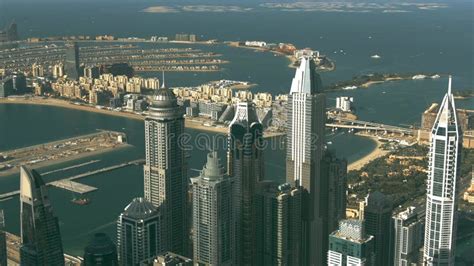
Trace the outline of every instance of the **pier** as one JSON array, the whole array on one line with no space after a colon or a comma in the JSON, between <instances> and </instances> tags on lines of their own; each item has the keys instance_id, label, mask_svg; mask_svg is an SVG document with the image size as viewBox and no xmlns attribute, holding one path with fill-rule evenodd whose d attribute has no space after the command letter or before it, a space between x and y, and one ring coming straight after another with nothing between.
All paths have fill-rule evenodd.
<instances>
[{"instance_id":1,"label":"pier","mask_svg":"<svg viewBox=\"0 0 474 266\"><path fill-rule=\"evenodd\" d=\"M103 168L91 171L66 178L60 180L49 182L45 185L50 186L54 186L59 188L68 190L76 193L83 194L91 192L97 190L98 188L80 183L74 181L89 176L96 175L102 173L111 171L133 165L139 165L144 163L146 161L143 159L135 160L119 164ZM17 191L8 192L0 195L0 201L9 199L14 196L19 195L20 191L16 190Z\"/></svg>"}]
</instances>

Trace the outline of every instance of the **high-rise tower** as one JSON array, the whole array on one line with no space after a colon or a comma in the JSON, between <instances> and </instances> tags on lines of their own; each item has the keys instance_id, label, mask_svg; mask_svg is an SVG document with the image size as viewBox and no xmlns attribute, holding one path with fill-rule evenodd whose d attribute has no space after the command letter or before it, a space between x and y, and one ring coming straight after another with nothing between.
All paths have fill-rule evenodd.
<instances>
[{"instance_id":1,"label":"high-rise tower","mask_svg":"<svg viewBox=\"0 0 474 266\"><path fill-rule=\"evenodd\" d=\"M40 175L35 171L22 166L20 169L20 192L21 214L21 240L20 257L22 265L64 265L64 258L58 219L54 216L47 192L47 188Z\"/></svg>"},{"instance_id":2,"label":"high-rise tower","mask_svg":"<svg viewBox=\"0 0 474 266\"><path fill-rule=\"evenodd\" d=\"M157 208L151 203L141 198L135 198L124 210L118 218L117 227L117 241L118 259L122 265L137 265L144 260L152 258L162 252L160 236L158 231L160 227L159 225L160 217Z\"/></svg>"},{"instance_id":3,"label":"high-rise tower","mask_svg":"<svg viewBox=\"0 0 474 266\"><path fill-rule=\"evenodd\" d=\"M322 182L321 173L321 160L323 151L326 116L325 111L325 97L322 93L322 87L320 79L315 70L315 64L312 59L303 57L293 79L288 100L287 145L287 157L286 162L287 182L303 189L303 223L302 227L303 233L303 265L320 265L325 263L324 243L323 239L328 237L322 229L327 223L324 210L327 206L327 198L323 192L327 189Z\"/></svg>"},{"instance_id":4,"label":"high-rise tower","mask_svg":"<svg viewBox=\"0 0 474 266\"><path fill-rule=\"evenodd\" d=\"M254 264L256 258L255 253L255 210L254 206L255 190L256 183L263 179L263 152L262 148L263 136L263 127L259 120L253 102L242 102L237 104L234 118L229 127L228 146L228 171L230 176L234 178L236 186L236 190L234 202L235 204L234 211L237 218L236 223L236 244L237 264L244 265Z\"/></svg>"},{"instance_id":5,"label":"high-rise tower","mask_svg":"<svg viewBox=\"0 0 474 266\"><path fill-rule=\"evenodd\" d=\"M390 264L375 264L374 237L365 233L363 222L359 220L349 219L340 221L338 230L337 230L330 234L329 239L329 249L327 253L327 264L330 266L343 266L347 265L356 266L373 266L392 265Z\"/></svg>"},{"instance_id":6,"label":"high-rise tower","mask_svg":"<svg viewBox=\"0 0 474 266\"><path fill-rule=\"evenodd\" d=\"M366 199L366 205L364 209L364 223L366 232L374 237L375 250L376 256L376 265L390 265L393 261L393 252L392 248L393 234L394 229L392 225L392 218L393 203L388 197L379 191L374 192L369 194Z\"/></svg>"},{"instance_id":7,"label":"high-rise tower","mask_svg":"<svg viewBox=\"0 0 474 266\"><path fill-rule=\"evenodd\" d=\"M430 145L428 171L425 230L424 241L424 260L426 265L454 265L454 256L457 220L457 189L460 165L461 161L462 137L461 130L458 124L454 98L451 92L451 77L449 77L448 91L445 96L441 105L430 136Z\"/></svg>"},{"instance_id":8,"label":"high-rise tower","mask_svg":"<svg viewBox=\"0 0 474 266\"><path fill-rule=\"evenodd\" d=\"M187 179L184 147L180 144L180 140L183 136L184 130L184 111L182 107L177 104L177 100L173 92L165 87L164 81L162 87L156 91L149 109L149 114L145 120L145 146L146 158L144 169L144 190L145 199L151 202L154 206L158 208L162 217L161 228L160 233L164 250L187 256L187 240L189 236L187 216L187 188L188 184Z\"/></svg>"},{"instance_id":9,"label":"high-rise tower","mask_svg":"<svg viewBox=\"0 0 474 266\"><path fill-rule=\"evenodd\" d=\"M194 252L194 263L201 265L234 265L235 255L234 227L233 206L234 185L232 179L225 175L225 170L220 164L217 152L208 153L207 162L199 176L191 179L193 190L193 220L194 242L193 246Z\"/></svg>"},{"instance_id":10,"label":"high-rise tower","mask_svg":"<svg viewBox=\"0 0 474 266\"><path fill-rule=\"evenodd\" d=\"M78 44L74 42L74 43L69 44L66 46L66 50L64 66L64 71L68 78L72 80L78 80L80 75L79 50Z\"/></svg>"},{"instance_id":11,"label":"high-rise tower","mask_svg":"<svg viewBox=\"0 0 474 266\"><path fill-rule=\"evenodd\" d=\"M425 210L424 206L420 207L411 206L406 209L398 213L393 216L394 226L394 257L393 264L394 266L415 265L420 261L420 250L423 245L423 237L425 217Z\"/></svg>"},{"instance_id":12,"label":"high-rise tower","mask_svg":"<svg viewBox=\"0 0 474 266\"><path fill-rule=\"evenodd\" d=\"M256 201L256 208L257 228L256 232L257 236L257 261L256 265L302 265L301 260L301 204L302 194L300 189L293 187L288 183L279 185L272 181L262 181L257 184Z\"/></svg>"}]
</instances>

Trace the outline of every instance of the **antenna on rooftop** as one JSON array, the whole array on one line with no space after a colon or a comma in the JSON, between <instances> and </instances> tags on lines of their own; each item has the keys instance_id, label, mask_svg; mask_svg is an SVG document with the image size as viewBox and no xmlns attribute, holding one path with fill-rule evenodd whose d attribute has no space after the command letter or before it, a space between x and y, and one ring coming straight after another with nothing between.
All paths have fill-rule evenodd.
<instances>
[{"instance_id":1,"label":"antenna on rooftop","mask_svg":"<svg viewBox=\"0 0 474 266\"><path fill-rule=\"evenodd\" d=\"M164 88L162 89L166 88L165 81L165 73L163 69L162 74L162 84L161 88Z\"/></svg>"}]
</instances>

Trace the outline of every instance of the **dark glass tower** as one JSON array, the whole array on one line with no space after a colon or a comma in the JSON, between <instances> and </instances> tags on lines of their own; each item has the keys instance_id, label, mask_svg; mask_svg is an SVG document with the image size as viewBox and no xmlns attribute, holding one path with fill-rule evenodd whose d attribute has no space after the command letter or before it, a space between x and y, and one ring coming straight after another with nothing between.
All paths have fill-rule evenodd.
<instances>
[{"instance_id":1,"label":"dark glass tower","mask_svg":"<svg viewBox=\"0 0 474 266\"><path fill-rule=\"evenodd\" d=\"M368 195L366 202L367 205L364 210L364 224L367 234L374 236L375 251L376 257L376 265L391 265L393 262L392 253L393 255L391 241L393 241L394 229L392 225L392 214L393 206L391 200L381 192L376 191Z\"/></svg>"},{"instance_id":2,"label":"dark glass tower","mask_svg":"<svg viewBox=\"0 0 474 266\"><path fill-rule=\"evenodd\" d=\"M106 234L102 233L96 233L84 250L84 266L94 266L99 265L110 266L114 266L118 265L117 252L116 246ZM128 265L127 263L123 265Z\"/></svg>"},{"instance_id":3,"label":"dark glass tower","mask_svg":"<svg viewBox=\"0 0 474 266\"><path fill-rule=\"evenodd\" d=\"M48 196L46 187L40 175L35 171L22 166L20 170L20 192L21 214L21 240L20 257L22 265L64 265L64 259L63 250L59 228L58 219L53 215L53 211Z\"/></svg>"},{"instance_id":4,"label":"dark glass tower","mask_svg":"<svg viewBox=\"0 0 474 266\"><path fill-rule=\"evenodd\" d=\"M78 43L71 43L66 46L66 50L64 67L65 73L69 79L74 80L78 80L80 75L79 76L80 71L79 54L79 48L77 44Z\"/></svg>"},{"instance_id":5,"label":"dark glass tower","mask_svg":"<svg viewBox=\"0 0 474 266\"><path fill-rule=\"evenodd\" d=\"M235 204L234 210L236 219L236 243L237 265L246 265L255 264L256 257L255 238L255 218L256 216L254 202L256 182L263 180L263 151L262 147L263 137L263 127L259 120L253 102L242 102L237 104L235 116L229 127L228 146L228 171L230 176L234 178L236 183Z\"/></svg>"},{"instance_id":6,"label":"dark glass tower","mask_svg":"<svg viewBox=\"0 0 474 266\"><path fill-rule=\"evenodd\" d=\"M289 183L279 185L272 181L262 181L257 184L257 189L255 203L256 203L257 237L257 261L256 265L302 265L301 261L301 204L302 194L300 189L292 187Z\"/></svg>"}]
</instances>

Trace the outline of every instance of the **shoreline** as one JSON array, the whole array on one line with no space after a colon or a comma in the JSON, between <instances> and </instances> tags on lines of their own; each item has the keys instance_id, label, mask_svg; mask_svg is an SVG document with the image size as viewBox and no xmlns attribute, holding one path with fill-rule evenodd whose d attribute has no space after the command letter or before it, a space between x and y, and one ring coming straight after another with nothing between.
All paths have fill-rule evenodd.
<instances>
[{"instance_id":1,"label":"shoreline","mask_svg":"<svg viewBox=\"0 0 474 266\"><path fill-rule=\"evenodd\" d=\"M370 153L355 161L351 163L347 166L347 171L354 171L359 170L372 161L379 158L384 156L389 153L389 151L383 150L381 148L382 142L379 141L377 137L357 134L359 136L369 138L373 140L376 144L376 146Z\"/></svg>"},{"instance_id":2,"label":"shoreline","mask_svg":"<svg viewBox=\"0 0 474 266\"><path fill-rule=\"evenodd\" d=\"M37 105L58 107L95 113L137 120L144 120L146 116L138 114L126 112L121 112L113 111L105 109L99 109L92 106L83 105L79 105L73 104L67 101L59 99L55 99L27 98L0 98L0 104L14 104ZM200 121L196 121L188 119L185 119L185 128L187 128L199 131L206 132L222 134L228 134L228 128L223 126L224 127L207 126L203 125ZM264 138L273 138L276 134L271 132L267 133L264 132ZM284 134L283 132L280 134Z\"/></svg>"},{"instance_id":3,"label":"shoreline","mask_svg":"<svg viewBox=\"0 0 474 266\"><path fill-rule=\"evenodd\" d=\"M59 107L82 111L90 112L137 120L144 120L146 116L132 113L111 111L104 109L100 109L90 106L76 105L60 99L45 99L31 98L27 99L23 98L4 98L0 100L0 104L14 104L37 105ZM380 148L382 143L375 137L364 135L358 135L360 136L369 138L376 142L376 147L368 154L348 165L348 171L356 170L360 169L371 161L387 154L388 152ZM202 132L208 132L220 134L228 134L228 127L222 127L204 126L201 122L188 119L185 119L185 127ZM264 139L270 139L285 135L285 132L264 132Z\"/></svg>"}]
</instances>

